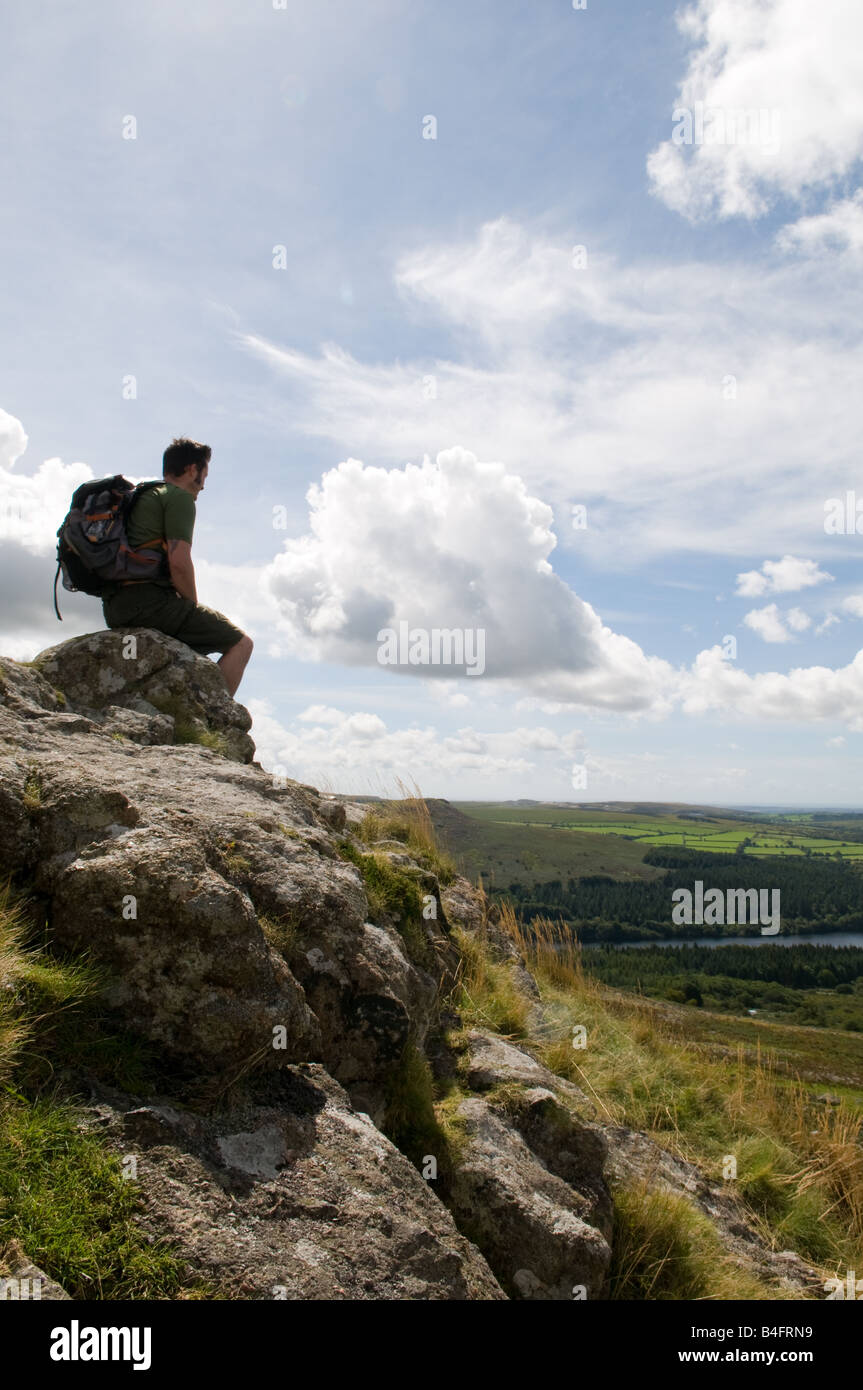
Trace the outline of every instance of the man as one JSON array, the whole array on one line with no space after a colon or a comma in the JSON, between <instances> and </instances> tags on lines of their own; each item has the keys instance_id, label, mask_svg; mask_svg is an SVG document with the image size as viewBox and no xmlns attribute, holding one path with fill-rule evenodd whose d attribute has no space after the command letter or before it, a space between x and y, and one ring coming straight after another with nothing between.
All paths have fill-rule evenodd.
<instances>
[{"instance_id":1,"label":"man","mask_svg":"<svg viewBox=\"0 0 863 1390\"><path fill-rule=\"evenodd\" d=\"M151 628L184 642L199 654L222 653L218 663L230 695L234 696L254 647L251 639L219 613L198 603L191 547L196 513L196 499L204 488L211 456L211 447L185 438L174 439L163 455L164 483L143 493L129 514L127 531L130 547L164 545L166 560L163 573L158 579L124 581L107 585L102 595L104 619L110 629Z\"/></svg>"}]
</instances>

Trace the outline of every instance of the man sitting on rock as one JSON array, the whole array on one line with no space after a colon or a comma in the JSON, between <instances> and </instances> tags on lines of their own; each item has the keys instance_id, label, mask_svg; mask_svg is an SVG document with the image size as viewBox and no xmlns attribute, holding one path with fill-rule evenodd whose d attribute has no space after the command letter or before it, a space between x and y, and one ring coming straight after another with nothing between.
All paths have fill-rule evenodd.
<instances>
[{"instance_id":1,"label":"man sitting on rock","mask_svg":"<svg viewBox=\"0 0 863 1390\"><path fill-rule=\"evenodd\" d=\"M235 695L253 648L253 641L223 615L198 603L191 547L196 514L196 499L204 487L211 456L211 447L185 438L176 438L163 454L163 484L143 492L128 517L127 532L130 545L136 547L162 543L166 554L165 573L159 579L123 581L106 585L102 595L104 619L109 629L151 628L184 642L200 655L222 653L218 663L230 696Z\"/></svg>"}]
</instances>

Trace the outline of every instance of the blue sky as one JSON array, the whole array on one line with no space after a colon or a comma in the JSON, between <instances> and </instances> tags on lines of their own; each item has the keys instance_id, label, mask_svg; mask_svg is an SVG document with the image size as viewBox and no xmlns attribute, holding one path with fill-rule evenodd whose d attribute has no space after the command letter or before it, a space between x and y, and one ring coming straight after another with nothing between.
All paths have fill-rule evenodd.
<instances>
[{"instance_id":1,"label":"blue sky","mask_svg":"<svg viewBox=\"0 0 863 1390\"><path fill-rule=\"evenodd\" d=\"M342 791L390 791L399 776L432 795L857 804L863 712L861 536L825 533L825 503L858 487L860 423L861 17L849 0L702 0L698 7L492 3L208 3L56 7L44 15L12 0L0 24L7 71L0 98L4 315L0 338L3 650L20 657L102 622L98 603L67 594L63 630L50 613L52 536L78 480L117 471L151 477L174 433L205 439L215 451L194 542L201 598L247 626L257 649L240 694L253 711L262 761ZM379 665L375 632L400 618L427 629L484 626L486 673ZM747 135L682 147L672 140L673 110L778 112L774 145ZM574 505L587 507L587 528L572 527Z\"/></svg>"}]
</instances>

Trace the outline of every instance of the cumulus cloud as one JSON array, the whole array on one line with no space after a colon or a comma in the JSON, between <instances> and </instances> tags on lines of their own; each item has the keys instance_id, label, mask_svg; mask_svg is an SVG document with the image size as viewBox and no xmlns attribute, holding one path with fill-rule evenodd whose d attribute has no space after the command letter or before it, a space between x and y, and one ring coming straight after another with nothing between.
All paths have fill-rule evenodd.
<instances>
[{"instance_id":1,"label":"cumulus cloud","mask_svg":"<svg viewBox=\"0 0 863 1390\"><path fill-rule=\"evenodd\" d=\"M811 618L801 609L796 607L786 611L785 620L791 629L796 632L802 632L808 629L811 625Z\"/></svg>"},{"instance_id":2,"label":"cumulus cloud","mask_svg":"<svg viewBox=\"0 0 863 1390\"><path fill-rule=\"evenodd\" d=\"M653 193L690 220L711 216L755 218L764 214L779 198L798 198L810 190L831 185L851 170L863 149L863 12L857 0L821 0L817 6L802 0L701 0L678 15L679 28L692 47L674 106L676 130L649 155L647 166ZM683 111L703 120L702 138L682 122Z\"/></svg>"},{"instance_id":3,"label":"cumulus cloud","mask_svg":"<svg viewBox=\"0 0 863 1390\"><path fill-rule=\"evenodd\" d=\"M745 614L743 621L751 629L769 643L783 643L790 640L790 634L781 619L777 605L774 603L761 609L753 610Z\"/></svg>"},{"instance_id":4,"label":"cumulus cloud","mask_svg":"<svg viewBox=\"0 0 863 1390\"><path fill-rule=\"evenodd\" d=\"M289 539L267 570L267 581L291 643L310 657L365 666L378 665L379 633L406 623L410 632L444 630L483 635L485 675L579 705L628 711L661 706L671 670L666 662L646 656L636 643L604 626L598 614L555 574L548 558L556 543L551 508L527 491L523 480L496 463L481 462L468 450L453 447L420 464L387 470L347 459L309 490L310 530L305 536ZM386 668L405 676L448 679L465 671L451 665L403 664Z\"/></svg>"},{"instance_id":5,"label":"cumulus cloud","mask_svg":"<svg viewBox=\"0 0 863 1390\"><path fill-rule=\"evenodd\" d=\"M842 602L841 606L843 610L856 617L863 617L863 594L854 594L846 597Z\"/></svg>"},{"instance_id":6,"label":"cumulus cloud","mask_svg":"<svg viewBox=\"0 0 863 1390\"><path fill-rule=\"evenodd\" d=\"M350 458L309 491L310 523L307 535L288 539L266 574L289 641L309 658L361 665L428 681L435 669L424 665L380 668L377 663L378 631L405 621L411 629L482 627L486 633L486 676L474 685L498 684L507 694L520 696L519 707L556 715L576 709L663 717L680 708L692 715L714 711L731 718L800 722L834 718L856 727L863 721L863 653L840 671L816 666L750 676L726 660L720 647L700 653L690 668L676 668L608 628L597 613L554 573L549 559L555 543L550 510L499 463L482 463L468 450L453 448L422 464L386 471ZM784 643L811 627L811 619L800 607L781 612L773 603L746 616L746 624L768 641ZM811 586L829 578L808 561L786 556L753 572L759 583L783 592ZM555 734L544 727L522 743L526 751L552 751ZM486 746L461 731L458 755L487 756ZM560 750L574 754L582 744L572 740ZM452 678L453 668L439 667L437 678ZM336 715L319 712L319 727Z\"/></svg>"},{"instance_id":7,"label":"cumulus cloud","mask_svg":"<svg viewBox=\"0 0 863 1390\"><path fill-rule=\"evenodd\" d=\"M17 418L0 408L0 467L4 472L13 468L16 461L26 450L28 439L22 424Z\"/></svg>"},{"instance_id":8,"label":"cumulus cloud","mask_svg":"<svg viewBox=\"0 0 863 1390\"><path fill-rule=\"evenodd\" d=\"M760 569L737 574L737 596L754 597L771 592L793 592L832 580L833 576L821 570L816 561L797 558L791 555L784 555L780 561L765 560Z\"/></svg>"},{"instance_id":9,"label":"cumulus cloud","mask_svg":"<svg viewBox=\"0 0 863 1390\"><path fill-rule=\"evenodd\" d=\"M737 718L808 724L827 719L839 721L856 731L863 730L863 650L847 666L835 670L821 666L791 669L788 673L770 672L749 675L724 658L721 647L716 646L699 654L691 669L681 677L680 688L682 708L689 715L702 715L712 712Z\"/></svg>"},{"instance_id":10,"label":"cumulus cloud","mask_svg":"<svg viewBox=\"0 0 863 1390\"><path fill-rule=\"evenodd\" d=\"M482 782L500 777L502 786L535 770L536 762L523 738L524 730L484 734L468 726L446 737L431 726L391 729L373 712L339 710L329 707L310 708L290 725L282 724L267 700L249 700L258 759L269 771L289 770L289 775L321 786L358 793L395 794L398 779L411 778L425 790L435 786L445 789L454 777L470 776ZM562 779L563 764L556 770Z\"/></svg>"},{"instance_id":11,"label":"cumulus cloud","mask_svg":"<svg viewBox=\"0 0 863 1390\"><path fill-rule=\"evenodd\" d=\"M793 633L803 632L811 626L811 619L801 608L793 608L781 614L777 605L773 603L761 609L752 610L744 615L743 623L769 643L784 643L793 639Z\"/></svg>"}]
</instances>

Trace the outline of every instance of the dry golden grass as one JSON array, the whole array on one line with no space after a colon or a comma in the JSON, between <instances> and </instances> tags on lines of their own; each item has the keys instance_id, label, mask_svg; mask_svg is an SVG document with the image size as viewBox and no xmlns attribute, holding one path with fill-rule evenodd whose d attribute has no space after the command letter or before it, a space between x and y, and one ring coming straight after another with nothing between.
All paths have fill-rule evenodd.
<instances>
[{"instance_id":1,"label":"dry golden grass","mask_svg":"<svg viewBox=\"0 0 863 1390\"><path fill-rule=\"evenodd\" d=\"M749 1207L765 1239L777 1248L794 1248L829 1272L863 1264L863 1153L860 1114L848 1100L834 1106L814 1103L810 1089L797 1077L788 1077L768 1048L717 1055L715 1049L686 1035L686 1013L628 993L609 989L584 973L578 942L559 938L558 929L549 921L534 921L528 930L504 904L499 919L540 984L545 1024L529 1038L542 1062L592 1095L604 1119L648 1132L664 1148L693 1163L720 1182L726 1157L733 1154L738 1166L736 1190ZM586 1028L586 1047L573 1047L573 1027Z\"/></svg>"}]
</instances>

